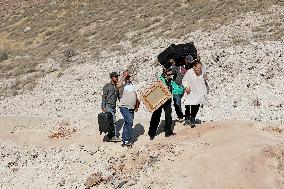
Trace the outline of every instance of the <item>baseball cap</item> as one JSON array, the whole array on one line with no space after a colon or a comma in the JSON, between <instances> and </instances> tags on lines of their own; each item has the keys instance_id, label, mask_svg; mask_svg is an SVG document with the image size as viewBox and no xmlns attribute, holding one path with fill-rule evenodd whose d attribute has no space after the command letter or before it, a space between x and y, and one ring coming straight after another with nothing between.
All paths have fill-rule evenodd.
<instances>
[{"instance_id":1,"label":"baseball cap","mask_svg":"<svg viewBox=\"0 0 284 189\"><path fill-rule=\"evenodd\" d=\"M110 78L115 77L121 76L116 72L112 72L111 74L110 72Z\"/></svg>"}]
</instances>

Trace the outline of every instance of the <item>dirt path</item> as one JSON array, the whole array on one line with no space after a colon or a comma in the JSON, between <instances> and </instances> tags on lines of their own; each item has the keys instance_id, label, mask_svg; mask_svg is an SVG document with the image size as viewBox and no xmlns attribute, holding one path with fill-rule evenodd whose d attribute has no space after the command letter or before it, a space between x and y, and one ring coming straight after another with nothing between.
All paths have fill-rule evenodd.
<instances>
[{"instance_id":1,"label":"dirt path","mask_svg":"<svg viewBox=\"0 0 284 189\"><path fill-rule=\"evenodd\" d=\"M284 188L284 137L279 126L275 127L232 121L203 123L192 129L179 123L175 125L176 136L169 138L165 138L160 127L159 134L154 141L150 141L147 135L148 127L148 120L137 120L134 128L136 141L132 149L123 148L119 144L102 142L103 136L99 135L93 120L85 123L86 128L73 130L72 125L63 125L66 130L52 129L45 124L46 119L6 117L1 119L0 126L1 131L0 136L1 151L0 162L0 176L3 178L0 183L1 188L60 188L83 188L89 186L104 188L219 188ZM67 137L52 138L51 135L60 131L64 131Z\"/></svg>"}]
</instances>

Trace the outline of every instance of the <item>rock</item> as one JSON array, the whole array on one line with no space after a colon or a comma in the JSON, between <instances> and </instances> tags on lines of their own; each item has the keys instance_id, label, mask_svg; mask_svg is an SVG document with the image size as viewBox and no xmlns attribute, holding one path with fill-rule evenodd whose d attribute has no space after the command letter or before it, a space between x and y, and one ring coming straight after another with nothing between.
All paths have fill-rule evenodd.
<instances>
[{"instance_id":1,"label":"rock","mask_svg":"<svg viewBox=\"0 0 284 189\"><path fill-rule=\"evenodd\" d=\"M36 69L39 70L41 70L45 72L53 72L59 70L61 70L60 63L51 58L48 58L45 63L37 65Z\"/></svg>"},{"instance_id":2,"label":"rock","mask_svg":"<svg viewBox=\"0 0 284 189\"><path fill-rule=\"evenodd\" d=\"M31 27L27 27L22 31L25 33L31 30Z\"/></svg>"},{"instance_id":3,"label":"rock","mask_svg":"<svg viewBox=\"0 0 284 189\"><path fill-rule=\"evenodd\" d=\"M128 181L123 181L119 183L118 188L122 188L127 182Z\"/></svg>"},{"instance_id":4,"label":"rock","mask_svg":"<svg viewBox=\"0 0 284 189\"><path fill-rule=\"evenodd\" d=\"M70 58L71 58L76 55L76 52L72 49L66 49L63 53L65 57L69 59Z\"/></svg>"},{"instance_id":5,"label":"rock","mask_svg":"<svg viewBox=\"0 0 284 189\"><path fill-rule=\"evenodd\" d=\"M1 62L8 59L9 57L8 58L8 53L4 51L0 50L0 62Z\"/></svg>"}]
</instances>

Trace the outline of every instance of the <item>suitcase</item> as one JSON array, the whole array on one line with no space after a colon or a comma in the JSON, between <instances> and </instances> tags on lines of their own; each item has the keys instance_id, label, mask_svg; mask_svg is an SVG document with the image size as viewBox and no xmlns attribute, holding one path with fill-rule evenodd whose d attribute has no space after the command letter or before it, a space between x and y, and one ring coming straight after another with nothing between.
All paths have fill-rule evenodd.
<instances>
[{"instance_id":1,"label":"suitcase","mask_svg":"<svg viewBox=\"0 0 284 189\"><path fill-rule=\"evenodd\" d=\"M109 112L107 112L103 113L105 112L98 114L98 121L100 136L103 133L109 133L114 131L114 126L113 117L111 113Z\"/></svg>"}]
</instances>

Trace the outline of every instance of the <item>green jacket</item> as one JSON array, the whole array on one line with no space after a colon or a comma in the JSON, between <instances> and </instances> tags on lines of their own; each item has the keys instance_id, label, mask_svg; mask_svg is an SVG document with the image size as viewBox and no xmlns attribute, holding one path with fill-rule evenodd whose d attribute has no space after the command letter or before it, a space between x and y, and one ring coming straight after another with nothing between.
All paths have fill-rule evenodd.
<instances>
[{"instance_id":1,"label":"green jacket","mask_svg":"<svg viewBox=\"0 0 284 189\"><path fill-rule=\"evenodd\" d=\"M172 90L172 94L184 94L184 87L182 85L178 85L175 81L172 80L171 82ZM159 79L166 85L166 81L164 77L161 75Z\"/></svg>"}]
</instances>

